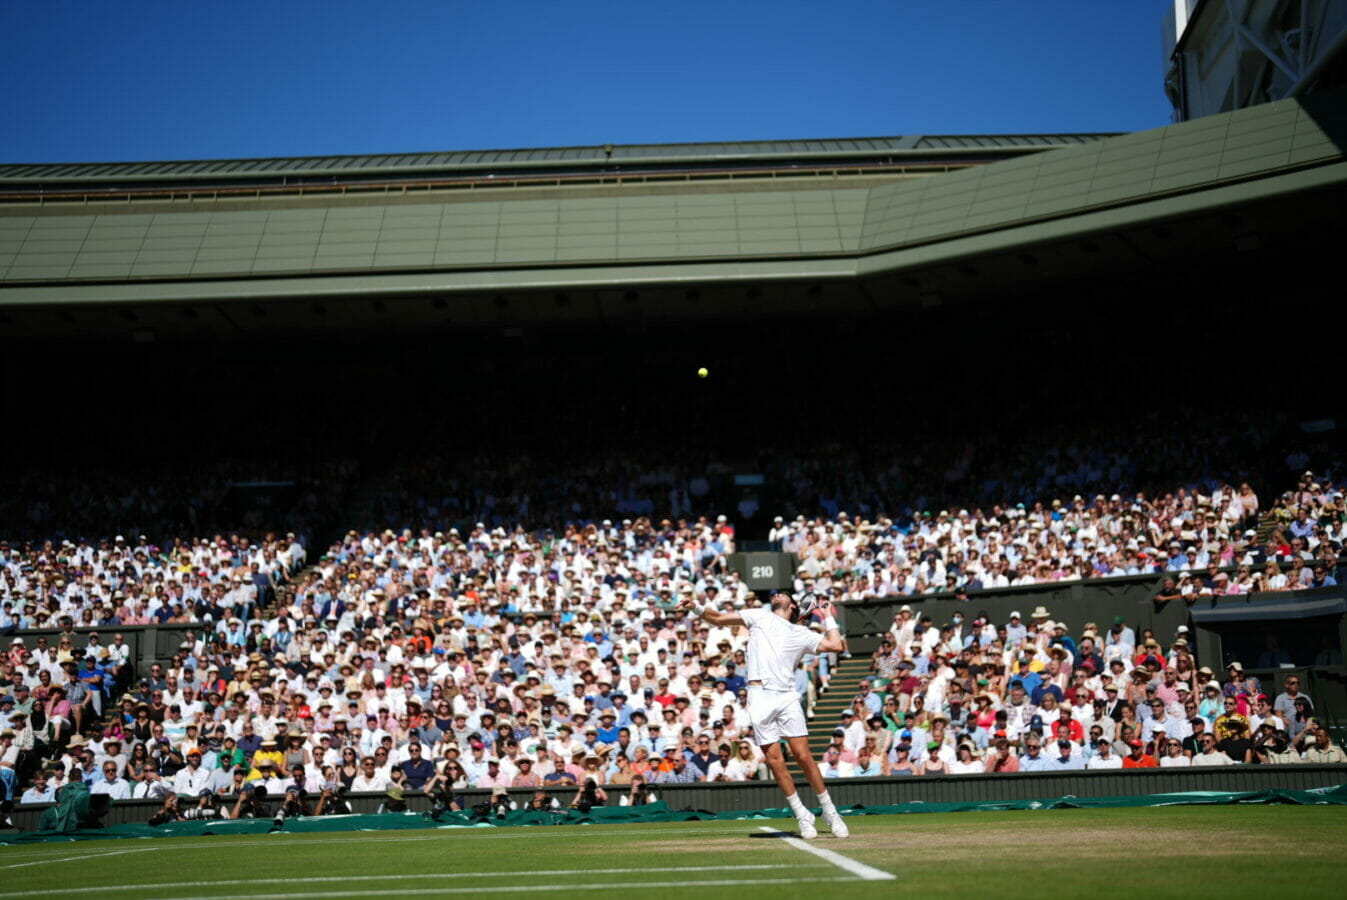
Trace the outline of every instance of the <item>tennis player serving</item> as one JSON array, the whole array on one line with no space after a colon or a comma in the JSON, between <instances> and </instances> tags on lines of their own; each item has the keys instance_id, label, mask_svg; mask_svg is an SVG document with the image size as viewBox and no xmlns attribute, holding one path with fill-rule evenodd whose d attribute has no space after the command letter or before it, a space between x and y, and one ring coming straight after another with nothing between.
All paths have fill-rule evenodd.
<instances>
[{"instance_id":1,"label":"tennis player serving","mask_svg":"<svg viewBox=\"0 0 1347 900\"><path fill-rule=\"evenodd\" d=\"M832 603L815 604L811 595L802 602L786 591L777 591L770 596L770 608L752 608L733 613L720 612L686 597L680 604L680 609L690 609L709 624L719 627L745 626L750 630L747 651L748 714L756 741L798 822L800 835L808 840L817 837L814 815L802 804L779 743L783 738L817 796L824 819L835 837L846 838L850 832L827 792L819 769L809 749L806 720L793 675L804 653L842 652L843 646ZM805 626L816 615L823 618L823 635Z\"/></svg>"}]
</instances>

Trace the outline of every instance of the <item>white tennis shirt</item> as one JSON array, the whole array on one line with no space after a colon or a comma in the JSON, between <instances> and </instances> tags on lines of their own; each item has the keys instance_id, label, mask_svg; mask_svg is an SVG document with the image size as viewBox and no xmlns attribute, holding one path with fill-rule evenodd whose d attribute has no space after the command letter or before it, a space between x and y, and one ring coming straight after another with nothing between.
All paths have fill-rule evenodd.
<instances>
[{"instance_id":1,"label":"white tennis shirt","mask_svg":"<svg viewBox=\"0 0 1347 900\"><path fill-rule=\"evenodd\" d=\"M794 672L803 655L816 651L823 638L821 634L800 625L795 625L776 615L768 607L744 609L739 616L750 629L746 654L747 660L746 681L760 681L764 689L776 691L795 691Z\"/></svg>"}]
</instances>

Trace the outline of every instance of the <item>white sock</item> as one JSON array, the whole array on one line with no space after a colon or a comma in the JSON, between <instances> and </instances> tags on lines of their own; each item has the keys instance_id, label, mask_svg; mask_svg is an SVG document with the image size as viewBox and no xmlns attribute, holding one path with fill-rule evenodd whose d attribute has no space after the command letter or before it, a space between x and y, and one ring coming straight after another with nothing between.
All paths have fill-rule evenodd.
<instances>
[{"instance_id":1,"label":"white sock","mask_svg":"<svg viewBox=\"0 0 1347 900\"><path fill-rule=\"evenodd\" d=\"M788 805L797 817L807 813L807 809L800 800L798 792L787 796Z\"/></svg>"},{"instance_id":2,"label":"white sock","mask_svg":"<svg viewBox=\"0 0 1347 900\"><path fill-rule=\"evenodd\" d=\"M836 813L836 809L829 794L826 790L817 796L824 815L828 815Z\"/></svg>"}]
</instances>

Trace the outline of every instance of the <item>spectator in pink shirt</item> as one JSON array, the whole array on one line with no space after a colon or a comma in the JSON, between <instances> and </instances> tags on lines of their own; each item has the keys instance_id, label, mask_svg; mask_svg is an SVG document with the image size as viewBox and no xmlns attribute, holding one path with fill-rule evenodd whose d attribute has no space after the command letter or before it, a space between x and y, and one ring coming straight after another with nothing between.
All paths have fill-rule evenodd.
<instances>
[{"instance_id":1,"label":"spectator in pink shirt","mask_svg":"<svg viewBox=\"0 0 1347 900\"><path fill-rule=\"evenodd\" d=\"M994 752L989 754L985 767L985 772L994 774L1015 773L1019 771L1019 761L1015 754L1011 752L1010 744L1006 738L1002 737L997 739L994 744Z\"/></svg>"},{"instance_id":2,"label":"spectator in pink shirt","mask_svg":"<svg viewBox=\"0 0 1347 900\"><path fill-rule=\"evenodd\" d=\"M514 779L502 772L500 761L494 757L487 761L487 773L477 781L477 788L505 788L514 786Z\"/></svg>"}]
</instances>

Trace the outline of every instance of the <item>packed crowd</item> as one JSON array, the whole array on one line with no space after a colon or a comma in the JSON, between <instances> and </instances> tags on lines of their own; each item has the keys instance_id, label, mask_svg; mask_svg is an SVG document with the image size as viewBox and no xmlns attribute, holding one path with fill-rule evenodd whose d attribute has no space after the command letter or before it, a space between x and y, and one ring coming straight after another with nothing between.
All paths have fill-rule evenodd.
<instances>
[{"instance_id":1,"label":"packed crowd","mask_svg":"<svg viewBox=\"0 0 1347 900\"><path fill-rule=\"evenodd\" d=\"M233 639L235 619L219 634L193 633L170 666L155 667L112 705L106 727L100 727L86 669L115 684L123 675L96 638L72 651L68 639L30 649L18 638L6 664L14 690L6 699L15 728L2 737L15 752L7 785L16 798L38 803L68 779L79 778L112 797L180 798L239 797L258 784L274 795L320 799L351 791L431 790L457 806L455 792L471 787L634 784L760 777L761 760L744 735L743 645L737 636L693 626L661 609L660 618L616 606L594 611L592 602L577 614L502 616L500 602L471 585L457 598L436 600L394 587L383 567L363 558L342 573L337 605L318 616L286 607L274 618L248 621L247 638ZM396 540L378 554L383 558L401 552ZM83 726L74 711L77 706L89 715ZM78 660L61 665L62 652Z\"/></svg>"},{"instance_id":2,"label":"packed crowd","mask_svg":"<svg viewBox=\"0 0 1347 900\"><path fill-rule=\"evenodd\" d=\"M424 790L445 808L462 808L466 789L576 787L628 786L639 797L661 784L769 778L746 723L743 631L710 627L659 601L634 605L585 600L571 613L504 615L502 601L485 587L442 599L395 587L387 569L363 558L341 577L350 584L333 607L317 614L291 608L222 633L191 632L173 661L136 681L126 671L118 634L106 648L96 636L29 647L16 639L5 664L11 690L0 701L11 727L0 734L0 769L11 800L50 801L56 789L75 778L113 799L160 799L169 818L345 811L344 791L383 793L392 809L408 790ZM1222 676L1197 664L1182 633L1165 643L1117 618L1102 634L1091 624L1075 639L1042 608L998 626L979 617L938 627L905 608L898 613L821 760L826 777L1347 761L1314 714L1314 703L1291 675L1274 696L1234 662ZM819 660L807 656L798 674L802 697L820 673ZM102 716L96 701L103 686L128 683ZM756 606L756 595L712 601L727 606Z\"/></svg>"},{"instance_id":3,"label":"packed crowd","mask_svg":"<svg viewBox=\"0 0 1347 900\"><path fill-rule=\"evenodd\" d=\"M939 625L903 606L874 654L872 666L835 732L824 759L827 777L918 774L955 774L1306 762L1347 762L1347 758L1331 738L1295 673L1285 677L1280 693L1267 688L1234 661L1221 674L1197 663L1184 626L1164 642L1146 630L1139 635L1119 615L1102 630L1090 622L1074 637L1040 605L1026 618L1013 611L1006 623L993 623L980 616Z\"/></svg>"},{"instance_id":4,"label":"packed crowd","mask_svg":"<svg viewBox=\"0 0 1347 900\"><path fill-rule=\"evenodd\" d=\"M462 532L347 534L291 586L308 558L296 535L178 540L160 549L143 535L100 542L70 541L15 545L0 540L0 631L49 627L65 614L80 628L169 622L217 626L236 616L246 622L255 604L273 605L282 585L298 616L320 613L339 601L353 568L392 573L392 589L455 598L471 587L484 587L501 600L506 614L570 610L586 599L637 605L673 601L683 588L742 600L747 590L726 559L736 549L735 530L723 515L713 519L609 520L534 533L479 524ZM1306 472L1295 490L1281 495L1270 508L1273 524L1262 540L1250 525L1266 513L1247 484L1206 494L1180 489L1158 498L1075 497L1068 501L919 514L908 522L854 520L843 510L835 520L779 519L770 537L799 558L795 588L845 601L901 594L956 593L1057 581L1145 574L1167 574L1166 598L1298 589L1336 583L1347 524L1344 494Z\"/></svg>"},{"instance_id":5,"label":"packed crowd","mask_svg":"<svg viewBox=\"0 0 1347 900\"><path fill-rule=\"evenodd\" d=\"M1062 581L1172 572L1175 595L1285 590L1333 584L1347 531L1347 507L1342 492L1305 471L1296 489L1279 497L1272 508L1274 527L1260 540L1257 525L1265 511L1248 483L1220 486L1208 494L1183 488L1153 499L1140 492L1127 500L1118 495L1075 496L1069 501L917 513L908 523L855 521L843 510L835 520L777 519L769 538L800 558L796 589L826 592L844 600L901 594L968 591Z\"/></svg>"},{"instance_id":6,"label":"packed crowd","mask_svg":"<svg viewBox=\"0 0 1347 900\"><path fill-rule=\"evenodd\" d=\"M0 633L55 627L65 619L74 627L114 628L120 626L172 623L211 623L224 627L232 617L246 621L258 607L275 606L282 587L304 566L307 554L295 534L269 534L256 541L240 535L176 541L165 547L156 546L143 534L131 541L122 535L94 544L80 540L14 546L0 539Z\"/></svg>"},{"instance_id":7,"label":"packed crowd","mask_svg":"<svg viewBox=\"0 0 1347 900\"><path fill-rule=\"evenodd\" d=\"M640 515L537 532L480 523L460 530L348 533L314 561L294 534L176 541L161 549L145 538L0 546L0 630L59 629L55 637L15 638L5 657L0 769L7 801L42 802L74 778L115 798L163 799L165 818L269 813L263 793L295 813L342 811L342 791L381 792L398 805L405 790L424 790L449 809L471 788L574 786L592 799L605 785L632 785L638 799L653 784L769 778L746 726L743 632L709 627L676 610L684 597L730 609L761 603L727 564L736 532L725 516L654 520ZM831 776L1336 760L1342 757L1292 679L1273 697L1233 666L1223 682L1196 662L1182 634L1162 645L1151 635L1134 636L1123 620L1071 637L1042 610L1000 625L960 615L940 627L901 612L822 761ZM1309 473L1269 506L1276 524L1266 540L1255 540L1264 509L1247 485L1121 496L916 514L902 523L838 513L833 520L781 519L772 538L801 558L796 589L846 600L878 595L977 589L1123 574L1174 573L1161 589L1174 595L1306 587L1337 577L1345 504L1327 475ZM168 665L132 674L119 627L154 622L191 626L187 641ZM796 677L802 700L829 683L835 660L808 657Z\"/></svg>"}]
</instances>

